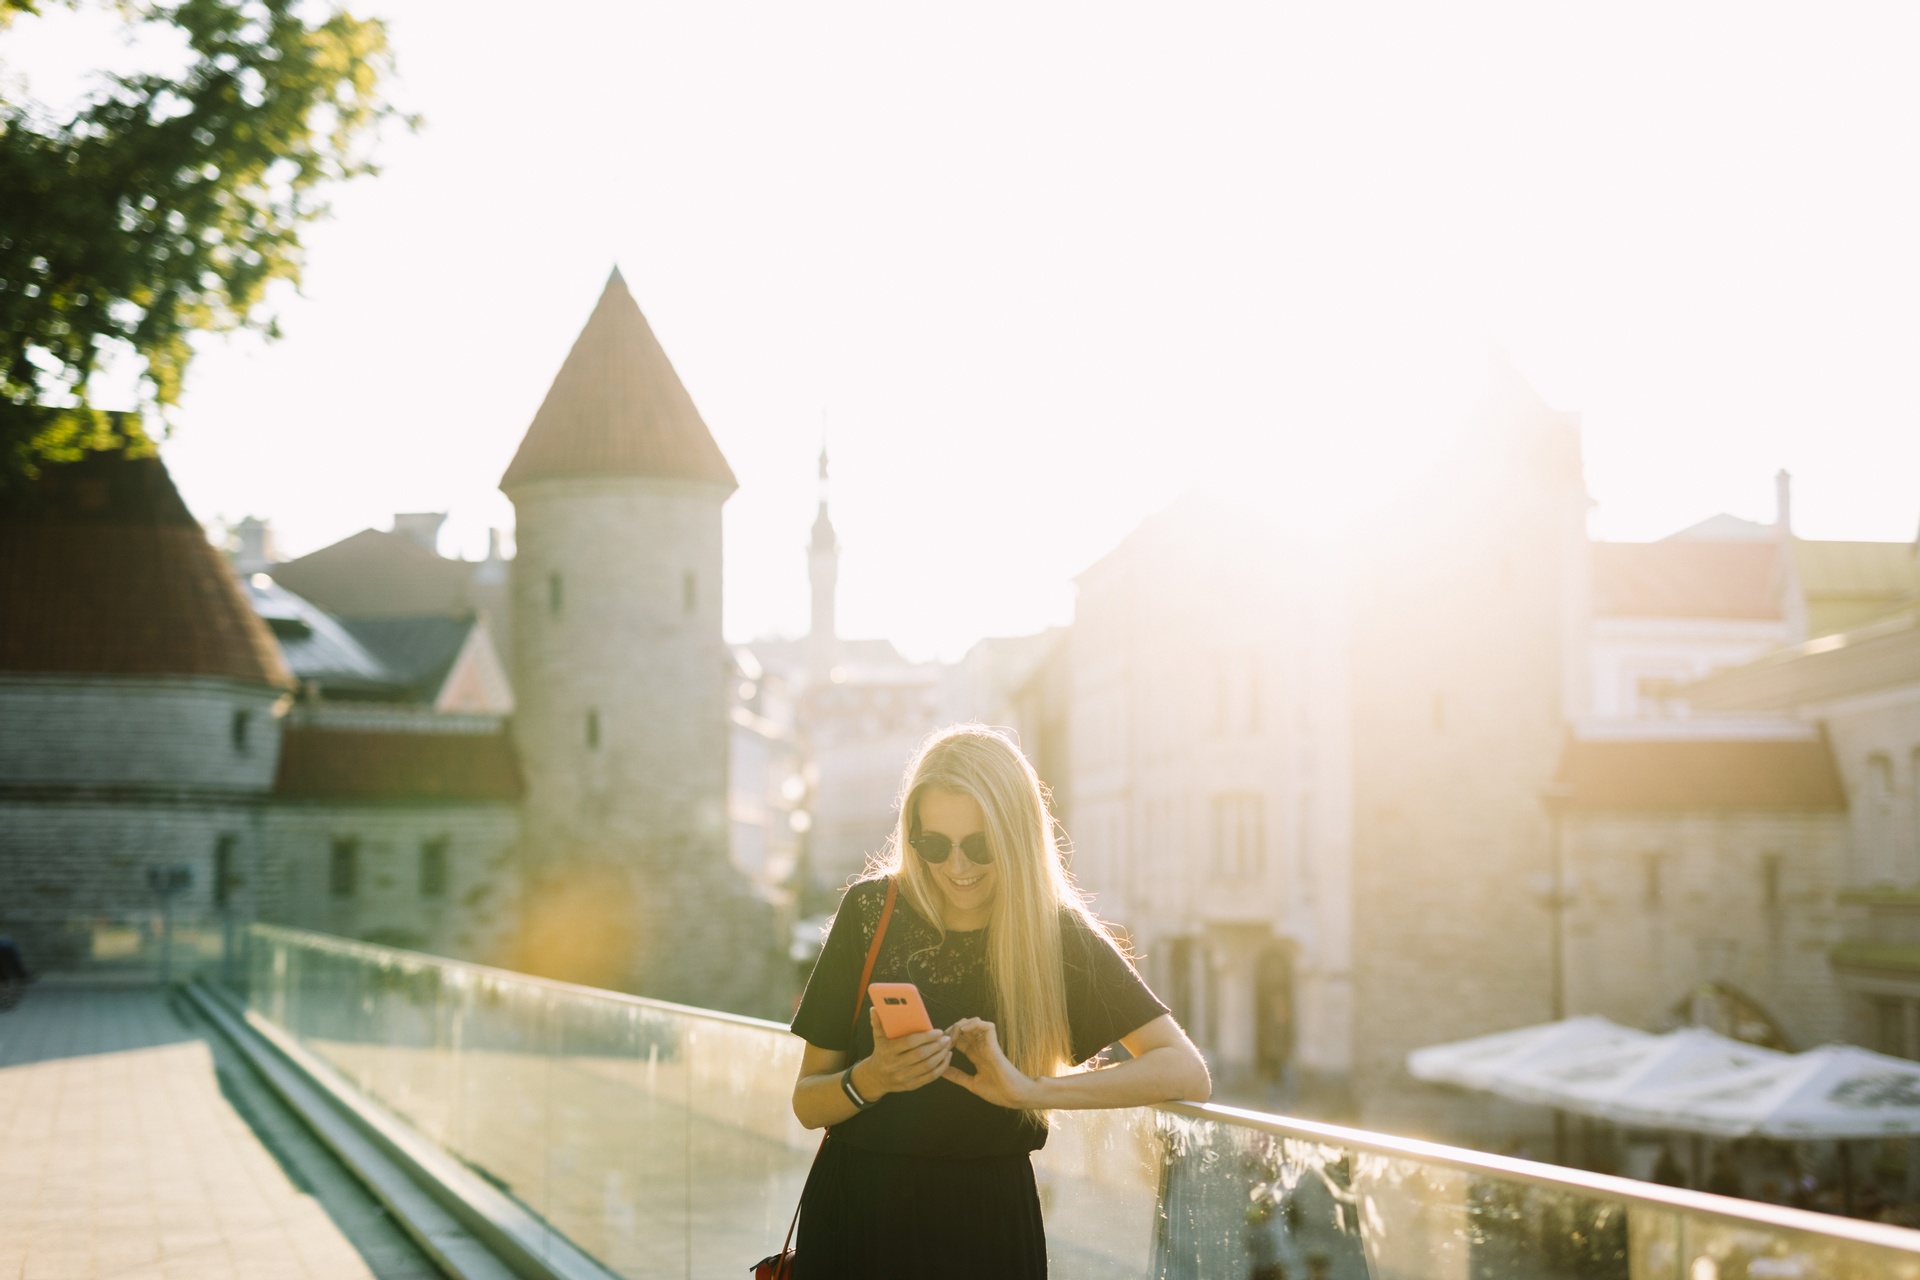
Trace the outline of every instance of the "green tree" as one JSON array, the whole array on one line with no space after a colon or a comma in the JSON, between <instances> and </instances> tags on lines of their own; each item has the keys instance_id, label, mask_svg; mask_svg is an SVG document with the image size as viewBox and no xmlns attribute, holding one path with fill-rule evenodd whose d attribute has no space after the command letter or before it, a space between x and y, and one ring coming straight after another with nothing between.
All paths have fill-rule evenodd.
<instances>
[{"instance_id":1,"label":"green tree","mask_svg":"<svg viewBox=\"0 0 1920 1280\"><path fill-rule=\"evenodd\" d=\"M196 333L247 329L278 336L264 297L274 279L300 282L303 226L327 212L323 194L329 184L375 171L370 152L383 122L397 115L382 90L393 69L383 24L338 10L308 18L312 5L295 0L120 0L115 6L130 24L167 24L183 35L191 57L182 73L110 76L65 120L32 102L0 97L0 499L32 479L42 464L76 457L87 448L152 447L143 420L165 424L181 393ZM140 415L104 414L89 404L89 389L105 345L124 342L141 361ZM22 13L39 13L41 0L0 0L0 35Z\"/></svg>"}]
</instances>

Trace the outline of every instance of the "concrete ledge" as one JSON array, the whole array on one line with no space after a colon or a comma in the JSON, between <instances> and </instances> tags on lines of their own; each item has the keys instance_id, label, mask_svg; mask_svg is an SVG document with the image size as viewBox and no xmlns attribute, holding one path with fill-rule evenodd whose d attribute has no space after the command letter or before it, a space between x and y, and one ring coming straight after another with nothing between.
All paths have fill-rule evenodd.
<instances>
[{"instance_id":1,"label":"concrete ledge","mask_svg":"<svg viewBox=\"0 0 1920 1280\"><path fill-rule=\"evenodd\" d=\"M615 1276L528 1210L401 1120L367 1098L346 1079L269 1022L241 1009L227 994L198 981L186 989L199 1010L232 1042L269 1084L379 1200L440 1268L457 1280L614 1280Z\"/></svg>"}]
</instances>

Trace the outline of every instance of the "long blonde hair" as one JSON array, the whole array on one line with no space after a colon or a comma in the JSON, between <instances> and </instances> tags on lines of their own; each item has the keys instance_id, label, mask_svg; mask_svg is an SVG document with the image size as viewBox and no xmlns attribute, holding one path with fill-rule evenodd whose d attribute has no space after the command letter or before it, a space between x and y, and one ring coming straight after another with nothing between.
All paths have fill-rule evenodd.
<instances>
[{"instance_id":1,"label":"long blonde hair","mask_svg":"<svg viewBox=\"0 0 1920 1280\"><path fill-rule=\"evenodd\" d=\"M998 1035L1003 1051L1019 1070L1031 1077L1056 1076L1072 1067L1071 1039L1062 968L1062 911L1073 911L1100 937L1112 936L1090 911L1065 870L1042 783L1018 747L1004 734L980 724L961 724L936 732L925 741L906 772L895 835L873 869L899 877L902 892L920 915L945 936L941 893L930 867L907 851L917 831L920 797L933 790L964 794L976 800L985 816L985 834L998 871L987 945L990 977L996 999Z\"/></svg>"}]
</instances>

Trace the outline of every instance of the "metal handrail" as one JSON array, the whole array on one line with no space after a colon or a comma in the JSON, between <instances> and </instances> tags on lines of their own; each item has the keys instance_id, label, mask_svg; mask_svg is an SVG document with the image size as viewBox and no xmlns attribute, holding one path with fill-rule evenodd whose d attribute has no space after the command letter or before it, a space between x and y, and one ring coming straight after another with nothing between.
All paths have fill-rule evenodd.
<instances>
[{"instance_id":1,"label":"metal handrail","mask_svg":"<svg viewBox=\"0 0 1920 1280\"><path fill-rule=\"evenodd\" d=\"M1541 1188L1665 1212L1704 1214L1770 1230L1800 1232L1911 1253L1920 1253L1920 1230L1663 1185L1415 1139L1212 1103L1169 1102L1151 1108L1164 1114L1252 1129L1285 1139L1294 1139L1522 1182ZM254 934L369 960L406 959L585 998L646 1008L720 1023L792 1034L785 1025L768 1020L690 1006L284 926L255 924Z\"/></svg>"}]
</instances>

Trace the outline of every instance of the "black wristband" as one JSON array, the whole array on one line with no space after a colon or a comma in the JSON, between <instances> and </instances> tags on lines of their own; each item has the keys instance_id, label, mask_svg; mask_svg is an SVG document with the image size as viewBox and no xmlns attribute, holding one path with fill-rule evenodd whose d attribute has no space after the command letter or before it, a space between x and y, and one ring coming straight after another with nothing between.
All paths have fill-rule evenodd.
<instances>
[{"instance_id":1,"label":"black wristband","mask_svg":"<svg viewBox=\"0 0 1920 1280\"><path fill-rule=\"evenodd\" d=\"M861 1097L851 1080L852 1065L842 1072L840 1084L844 1094L851 1101L858 1111L864 1111L874 1105L878 1100L869 1101Z\"/></svg>"}]
</instances>

